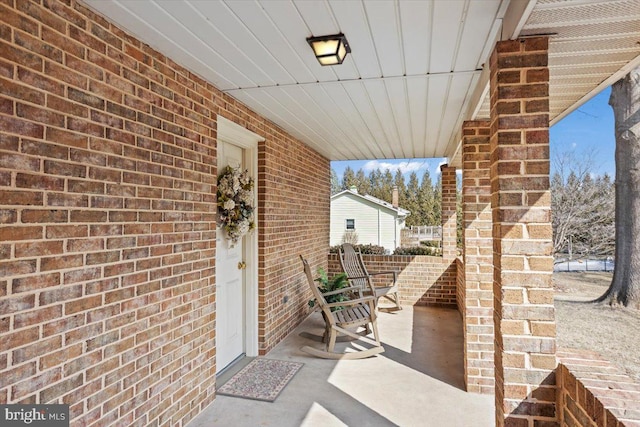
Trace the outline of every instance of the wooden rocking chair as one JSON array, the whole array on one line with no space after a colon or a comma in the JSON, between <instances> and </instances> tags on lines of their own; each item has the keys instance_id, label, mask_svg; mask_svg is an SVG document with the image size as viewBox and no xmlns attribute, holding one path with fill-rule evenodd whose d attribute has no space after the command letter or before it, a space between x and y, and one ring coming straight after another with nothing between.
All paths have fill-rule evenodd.
<instances>
[{"instance_id":1,"label":"wooden rocking chair","mask_svg":"<svg viewBox=\"0 0 640 427\"><path fill-rule=\"evenodd\" d=\"M328 303L325 297L342 293L355 292L357 296L360 290L348 287L322 294L314 281L308 262L301 256L307 280L325 321L325 331L323 339L325 343L325 351L305 345L301 350L316 357L331 359L358 359L372 356L385 351L380 343L376 320L375 298L371 296L363 297L351 300L332 303ZM343 353L335 352L334 348L339 334L342 334L365 343L373 347L351 352ZM351 331L346 328L366 327L364 333L367 334L369 323L373 331L374 339L370 339L361 333Z\"/></svg>"},{"instance_id":2,"label":"wooden rocking chair","mask_svg":"<svg viewBox=\"0 0 640 427\"><path fill-rule=\"evenodd\" d=\"M340 264L352 285L361 288L364 294L373 294L376 299L376 308L378 303L379 298L383 297L394 303L396 310L401 310L398 294L397 275L396 271L385 271L368 273L363 260L361 252L348 243L343 243L339 253ZM386 286L374 286L373 276L378 275L392 275L392 281Z\"/></svg>"}]
</instances>

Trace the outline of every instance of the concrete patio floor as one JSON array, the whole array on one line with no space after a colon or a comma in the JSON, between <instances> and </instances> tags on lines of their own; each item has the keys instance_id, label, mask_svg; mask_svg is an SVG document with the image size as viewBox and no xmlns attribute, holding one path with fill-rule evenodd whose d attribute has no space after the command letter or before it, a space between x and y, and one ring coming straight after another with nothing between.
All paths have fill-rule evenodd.
<instances>
[{"instance_id":1,"label":"concrete patio floor","mask_svg":"<svg viewBox=\"0 0 640 427\"><path fill-rule=\"evenodd\" d=\"M237 427L338 426L445 426L478 427L494 425L494 396L465 393L463 381L462 328L460 316L456 310L439 308L406 306L399 312L380 312L378 323L385 353L366 359L337 361L314 358L301 351L302 345L312 345L322 349L324 345L299 335L304 332L322 335L323 322L319 312L313 314L264 357L273 359L299 361L305 364L273 403L257 401L219 395L211 405L190 423L188 427L231 426ZM244 361L219 377L218 387L232 375L248 362Z\"/></svg>"}]
</instances>

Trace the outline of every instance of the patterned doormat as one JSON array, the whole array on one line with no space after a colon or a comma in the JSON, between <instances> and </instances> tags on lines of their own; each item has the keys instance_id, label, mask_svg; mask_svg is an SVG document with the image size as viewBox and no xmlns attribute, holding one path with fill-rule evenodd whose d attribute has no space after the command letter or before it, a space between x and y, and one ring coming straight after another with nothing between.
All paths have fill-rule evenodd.
<instances>
[{"instance_id":1,"label":"patterned doormat","mask_svg":"<svg viewBox=\"0 0 640 427\"><path fill-rule=\"evenodd\" d=\"M256 358L236 374L221 387L217 391L218 394L264 401L273 402L293 377L304 364L303 363L277 360L262 358Z\"/></svg>"}]
</instances>

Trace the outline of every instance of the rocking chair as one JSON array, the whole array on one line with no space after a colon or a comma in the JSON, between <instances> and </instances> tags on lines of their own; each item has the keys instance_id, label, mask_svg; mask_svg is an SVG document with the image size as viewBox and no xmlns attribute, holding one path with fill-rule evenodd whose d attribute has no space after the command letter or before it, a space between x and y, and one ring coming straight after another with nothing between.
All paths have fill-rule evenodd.
<instances>
[{"instance_id":1,"label":"rocking chair","mask_svg":"<svg viewBox=\"0 0 640 427\"><path fill-rule=\"evenodd\" d=\"M359 290L348 287L325 293L321 293L314 281L308 262L301 256L307 280L324 318L325 324L325 330L323 340L325 344L325 351L305 345L301 350L314 356L327 359L358 359L372 356L384 351L379 339L374 302L375 298L371 296L331 303L327 302L326 297L343 293L352 293L359 294ZM365 343L373 347L352 352L342 353L335 351L335 345L338 338L338 333ZM373 329L374 340L346 328L366 327L364 333L367 334L369 323Z\"/></svg>"},{"instance_id":2,"label":"rocking chair","mask_svg":"<svg viewBox=\"0 0 640 427\"><path fill-rule=\"evenodd\" d=\"M376 306L377 308L379 298L383 297L394 303L396 311L402 309L399 303L397 279L397 275L396 271L385 271L368 273L363 260L361 252L348 243L343 243L339 253L340 264L343 270L347 275L349 281L355 286L361 288L364 294L371 293L376 299ZM392 281L386 286L375 286L373 277L378 275L392 275Z\"/></svg>"}]
</instances>

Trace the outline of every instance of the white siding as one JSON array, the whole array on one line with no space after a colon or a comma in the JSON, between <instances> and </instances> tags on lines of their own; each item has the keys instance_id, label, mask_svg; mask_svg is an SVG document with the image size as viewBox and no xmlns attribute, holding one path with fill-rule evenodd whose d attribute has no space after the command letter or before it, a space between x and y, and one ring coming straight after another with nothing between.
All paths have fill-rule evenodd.
<instances>
[{"instance_id":1,"label":"white siding","mask_svg":"<svg viewBox=\"0 0 640 427\"><path fill-rule=\"evenodd\" d=\"M396 228L397 224L396 217L392 211L353 194L346 193L331 200L330 242L331 246L341 244L343 236L346 230L346 218L355 218L355 231L358 236L358 244L373 244L382 246L391 252L399 245L399 232ZM396 243L396 234L398 238Z\"/></svg>"}]
</instances>

